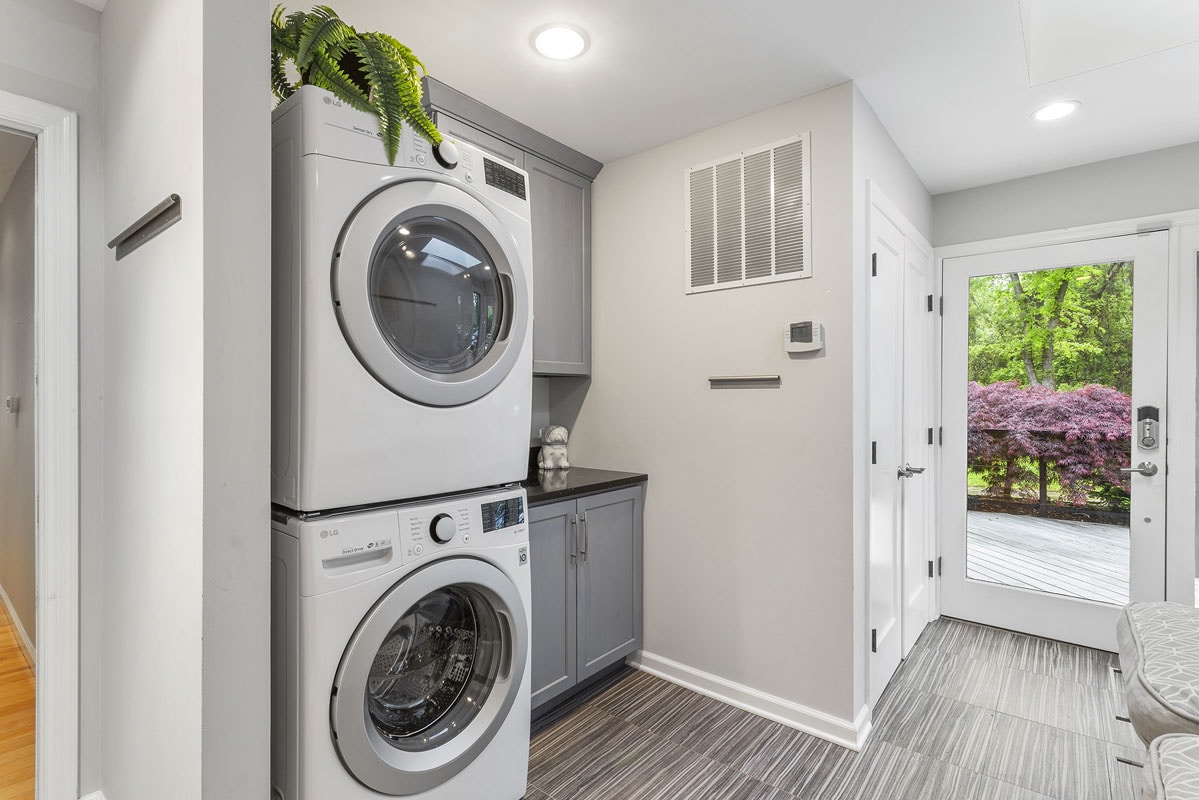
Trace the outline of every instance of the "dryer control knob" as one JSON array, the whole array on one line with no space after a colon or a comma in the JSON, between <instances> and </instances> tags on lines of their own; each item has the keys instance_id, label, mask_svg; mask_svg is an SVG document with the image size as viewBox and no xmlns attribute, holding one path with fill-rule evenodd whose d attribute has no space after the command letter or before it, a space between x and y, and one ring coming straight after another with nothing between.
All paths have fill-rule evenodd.
<instances>
[{"instance_id":1,"label":"dryer control knob","mask_svg":"<svg viewBox=\"0 0 1199 800\"><path fill-rule=\"evenodd\" d=\"M459 151L455 143L448 139L443 139L441 143L434 147L434 155L438 162L444 167L451 169L455 168L459 162Z\"/></svg>"},{"instance_id":2,"label":"dryer control knob","mask_svg":"<svg viewBox=\"0 0 1199 800\"><path fill-rule=\"evenodd\" d=\"M453 539L456 532L457 526L453 518L449 514L442 513L435 516L430 524L430 535L437 543L446 543Z\"/></svg>"}]
</instances>

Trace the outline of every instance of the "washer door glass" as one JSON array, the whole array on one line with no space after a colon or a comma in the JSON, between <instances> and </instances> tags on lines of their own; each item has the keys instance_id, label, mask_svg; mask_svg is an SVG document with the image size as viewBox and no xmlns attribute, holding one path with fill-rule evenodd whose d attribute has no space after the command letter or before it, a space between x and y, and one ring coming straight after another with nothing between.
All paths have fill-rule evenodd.
<instances>
[{"instance_id":1,"label":"washer door glass","mask_svg":"<svg viewBox=\"0 0 1199 800\"><path fill-rule=\"evenodd\" d=\"M373 725L390 745L409 752L420 752L441 745L463 731L477 715L490 694L500 666L503 647L501 620L492 605L474 588L457 586L439 589L423 597L397 621L373 659L367 684L366 708Z\"/></svg>"},{"instance_id":2,"label":"washer door glass","mask_svg":"<svg viewBox=\"0 0 1199 800\"><path fill-rule=\"evenodd\" d=\"M370 610L346 645L330 693L330 718L334 745L345 768L364 786L386 795L411 795L434 790L466 768L487 747L510 719L526 733L528 721L528 611L514 581L498 567L476 557L443 558L413 572L388 589Z\"/></svg>"},{"instance_id":3,"label":"washer door glass","mask_svg":"<svg viewBox=\"0 0 1199 800\"><path fill-rule=\"evenodd\" d=\"M501 383L522 357L532 362L524 345L531 319L531 294L514 236L484 204L464 190L445 183L419 180L390 185L368 199L347 222L334 254L333 271L334 308L347 342L366 370L391 391L419 403L436 406L460 405L480 399Z\"/></svg>"}]
</instances>

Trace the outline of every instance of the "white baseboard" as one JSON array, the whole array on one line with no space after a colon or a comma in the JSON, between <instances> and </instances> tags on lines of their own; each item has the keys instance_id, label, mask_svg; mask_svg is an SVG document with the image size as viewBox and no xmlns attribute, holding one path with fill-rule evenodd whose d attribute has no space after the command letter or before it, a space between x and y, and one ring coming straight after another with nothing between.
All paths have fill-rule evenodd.
<instances>
[{"instance_id":1,"label":"white baseboard","mask_svg":"<svg viewBox=\"0 0 1199 800\"><path fill-rule=\"evenodd\" d=\"M0 585L0 602L3 602L7 615L17 635L18 643L31 670L36 670L36 651L20 619L17 615L7 593L2 585Z\"/></svg>"},{"instance_id":2,"label":"white baseboard","mask_svg":"<svg viewBox=\"0 0 1199 800\"><path fill-rule=\"evenodd\" d=\"M80 800L106 800L104 794L98 790L82 797Z\"/></svg>"},{"instance_id":3,"label":"white baseboard","mask_svg":"<svg viewBox=\"0 0 1199 800\"><path fill-rule=\"evenodd\" d=\"M630 665L671 682L731 705L859 752L871 730L870 709L864 706L855 720L842 719L693 668L675 661L644 651L638 651L627 660Z\"/></svg>"}]
</instances>

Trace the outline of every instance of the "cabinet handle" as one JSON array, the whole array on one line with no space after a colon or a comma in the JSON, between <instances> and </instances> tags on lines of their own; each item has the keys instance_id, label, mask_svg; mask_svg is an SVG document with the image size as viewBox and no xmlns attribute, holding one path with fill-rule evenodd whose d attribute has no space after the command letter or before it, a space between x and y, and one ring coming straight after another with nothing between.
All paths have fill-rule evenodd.
<instances>
[{"instance_id":1,"label":"cabinet handle","mask_svg":"<svg viewBox=\"0 0 1199 800\"><path fill-rule=\"evenodd\" d=\"M577 562L578 538L578 523L579 519L577 514L572 516L570 521L571 529L571 543L572 549L570 555L573 563Z\"/></svg>"},{"instance_id":2,"label":"cabinet handle","mask_svg":"<svg viewBox=\"0 0 1199 800\"><path fill-rule=\"evenodd\" d=\"M582 543L580 550L583 560L587 562L588 556L588 529L586 512L584 512L581 522L582 538Z\"/></svg>"}]
</instances>

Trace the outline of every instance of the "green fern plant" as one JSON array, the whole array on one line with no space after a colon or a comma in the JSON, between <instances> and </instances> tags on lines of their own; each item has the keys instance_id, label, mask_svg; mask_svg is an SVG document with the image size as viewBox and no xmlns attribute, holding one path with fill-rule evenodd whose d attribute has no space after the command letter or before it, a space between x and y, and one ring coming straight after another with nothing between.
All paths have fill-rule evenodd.
<instances>
[{"instance_id":1,"label":"green fern plant","mask_svg":"<svg viewBox=\"0 0 1199 800\"><path fill-rule=\"evenodd\" d=\"M423 108L421 78L426 72L424 65L411 50L392 37L378 32L359 32L345 22L328 6L315 6L311 12L296 11L289 14L280 4L273 11L271 23L271 80L273 92L281 102L303 85L313 85L329 90L349 105L360 110L375 113L378 117L388 160L394 165L401 138L402 124L407 123L434 146L441 144L442 136ZM290 60L294 65L301 80L292 84L285 68Z\"/></svg>"}]
</instances>

